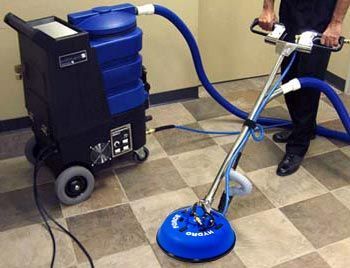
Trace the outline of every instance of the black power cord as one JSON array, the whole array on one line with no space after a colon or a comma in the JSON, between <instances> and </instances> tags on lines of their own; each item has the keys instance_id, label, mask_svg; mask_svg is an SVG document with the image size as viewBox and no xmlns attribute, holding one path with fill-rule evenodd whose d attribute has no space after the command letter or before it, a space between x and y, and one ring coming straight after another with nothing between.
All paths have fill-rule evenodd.
<instances>
[{"instance_id":1,"label":"black power cord","mask_svg":"<svg viewBox=\"0 0 350 268\"><path fill-rule=\"evenodd\" d=\"M35 164L34 168L33 181L33 192L35 203L40 214L43 220L52 242L52 255L50 267L53 268L54 266L56 255L56 241L50 225L48 219L52 221L52 222L75 242L82 251L87 258L89 262L91 268L94 268L94 264L92 259L88 252L79 240L70 232L63 226L53 218L47 210L46 210L38 193L37 185L37 181L38 173L40 169L43 165L46 159L47 159L51 156L56 153L56 149L51 146L42 150L38 155Z\"/></svg>"}]
</instances>

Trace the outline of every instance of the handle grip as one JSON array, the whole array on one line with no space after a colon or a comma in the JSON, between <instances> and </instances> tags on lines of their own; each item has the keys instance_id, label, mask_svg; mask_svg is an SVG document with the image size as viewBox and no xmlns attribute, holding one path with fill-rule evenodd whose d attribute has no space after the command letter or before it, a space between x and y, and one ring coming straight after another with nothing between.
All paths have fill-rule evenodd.
<instances>
[{"instance_id":1,"label":"handle grip","mask_svg":"<svg viewBox=\"0 0 350 268\"><path fill-rule=\"evenodd\" d=\"M332 52L337 52L341 51L345 43L345 37L341 36L339 39L339 45L336 47L331 47L323 45L319 43L314 43L314 47L315 47L328 50ZM318 34L314 40L315 41L320 41L323 35L322 34Z\"/></svg>"},{"instance_id":2,"label":"handle grip","mask_svg":"<svg viewBox=\"0 0 350 268\"><path fill-rule=\"evenodd\" d=\"M256 30L255 27L259 25L259 19L257 18L255 18L250 27L250 31L253 33L263 36L267 36L268 34L267 32L259 31L261 30Z\"/></svg>"},{"instance_id":3,"label":"handle grip","mask_svg":"<svg viewBox=\"0 0 350 268\"><path fill-rule=\"evenodd\" d=\"M31 28L33 27L28 26L26 22L12 13L8 13L5 17L3 21L17 31L31 38L34 36L37 31L38 30Z\"/></svg>"}]
</instances>

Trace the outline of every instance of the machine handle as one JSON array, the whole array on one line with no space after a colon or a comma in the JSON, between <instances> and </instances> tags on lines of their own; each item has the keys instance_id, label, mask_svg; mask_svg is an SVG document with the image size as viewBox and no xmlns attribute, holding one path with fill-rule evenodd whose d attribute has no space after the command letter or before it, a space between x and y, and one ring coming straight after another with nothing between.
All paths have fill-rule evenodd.
<instances>
[{"instance_id":1,"label":"machine handle","mask_svg":"<svg viewBox=\"0 0 350 268\"><path fill-rule=\"evenodd\" d=\"M8 13L5 17L3 21L17 31L31 38L33 37L38 30L34 29L26 24L26 22L12 13Z\"/></svg>"},{"instance_id":2,"label":"machine handle","mask_svg":"<svg viewBox=\"0 0 350 268\"><path fill-rule=\"evenodd\" d=\"M266 36L269 34L266 32L260 31L255 29L255 27L259 25L259 18L255 18L250 27L251 32L252 32L259 35Z\"/></svg>"},{"instance_id":3,"label":"machine handle","mask_svg":"<svg viewBox=\"0 0 350 268\"><path fill-rule=\"evenodd\" d=\"M349 43L347 42L346 41L345 37L341 36L339 39L339 45L336 47L330 47L323 45L320 44L320 41L323 35L321 34L319 34L315 37L314 42L316 41L317 42L318 40L318 43L314 43L314 47L318 47L319 48L328 50L332 52L337 52L341 51L345 43Z\"/></svg>"}]
</instances>

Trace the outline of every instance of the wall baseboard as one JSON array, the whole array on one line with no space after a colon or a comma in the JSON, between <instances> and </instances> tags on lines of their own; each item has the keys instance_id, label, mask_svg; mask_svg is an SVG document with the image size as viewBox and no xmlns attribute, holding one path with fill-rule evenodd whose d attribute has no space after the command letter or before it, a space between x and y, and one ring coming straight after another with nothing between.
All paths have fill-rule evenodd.
<instances>
[{"instance_id":1,"label":"wall baseboard","mask_svg":"<svg viewBox=\"0 0 350 268\"><path fill-rule=\"evenodd\" d=\"M150 96L150 101L151 105L159 105L177 102L199 98L199 87L191 87L189 88L181 89L164 92L152 94Z\"/></svg>"},{"instance_id":2,"label":"wall baseboard","mask_svg":"<svg viewBox=\"0 0 350 268\"><path fill-rule=\"evenodd\" d=\"M11 131L25 128L29 128L31 125L31 119L30 121L29 117L21 117L19 118L10 119L6 120L1 120L0 123L0 132Z\"/></svg>"},{"instance_id":3,"label":"wall baseboard","mask_svg":"<svg viewBox=\"0 0 350 268\"><path fill-rule=\"evenodd\" d=\"M334 86L336 88L342 91L345 91L346 80L327 70L325 80L330 84Z\"/></svg>"},{"instance_id":4,"label":"wall baseboard","mask_svg":"<svg viewBox=\"0 0 350 268\"><path fill-rule=\"evenodd\" d=\"M186 100L195 99L199 97L199 87L192 87L190 88L180 89L171 91L152 94L150 96L150 101L151 105L158 105L171 103L178 102ZM0 120L0 133L7 131L12 131L25 128L29 128L31 125L31 120L27 117L20 117L22 118L17 118L5 120Z\"/></svg>"}]
</instances>

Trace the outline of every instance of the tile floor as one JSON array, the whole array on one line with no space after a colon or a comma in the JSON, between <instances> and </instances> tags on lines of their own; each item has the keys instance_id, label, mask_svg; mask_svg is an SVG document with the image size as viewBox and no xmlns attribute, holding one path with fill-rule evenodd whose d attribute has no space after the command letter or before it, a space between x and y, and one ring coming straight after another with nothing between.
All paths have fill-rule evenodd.
<instances>
[{"instance_id":1,"label":"tile floor","mask_svg":"<svg viewBox=\"0 0 350 268\"><path fill-rule=\"evenodd\" d=\"M91 198L84 203L73 207L66 207L59 204L53 193L53 179L49 170L44 169L40 172L39 191L47 207L55 217L82 241L93 257L97 267L195 267L278 268L350 268L350 146L340 142L319 138L313 142L307 157L298 173L290 177L280 178L275 175L276 166L283 155L283 147L272 142L272 130L262 143L249 142L239 167L254 183L253 194L235 200L228 213L228 218L238 234L238 242L234 251L222 259L212 263L197 265L184 264L169 258L161 252L155 242L156 229L169 212L176 208L191 204L204 196L235 137L224 137L208 136L171 130L147 137L151 156L146 163L138 165L131 162L123 162L97 175L96 189ZM22 155L25 142L32 134L28 129L17 132L1 133L0 139L0 267L48 267L51 253L50 241L33 203L31 184L32 168ZM197 100L152 108L148 113L153 115L152 127L170 123L181 124L204 129L239 130L241 123L212 101L205 93L201 92L201 98ZM223 94L236 104L245 109L249 109L259 93L265 78L257 78L217 85ZM70 268L88 267L86 260L76 245L56 229L58 250L57 267ZM319 119L323 125L335 128L340 127L333 110L327 101L323 98ZM288 112L279 98L272 102L264 114L288 118ZM344 96L345 102L350 104L350 99Z\"/></svg>"}]
</instances>

